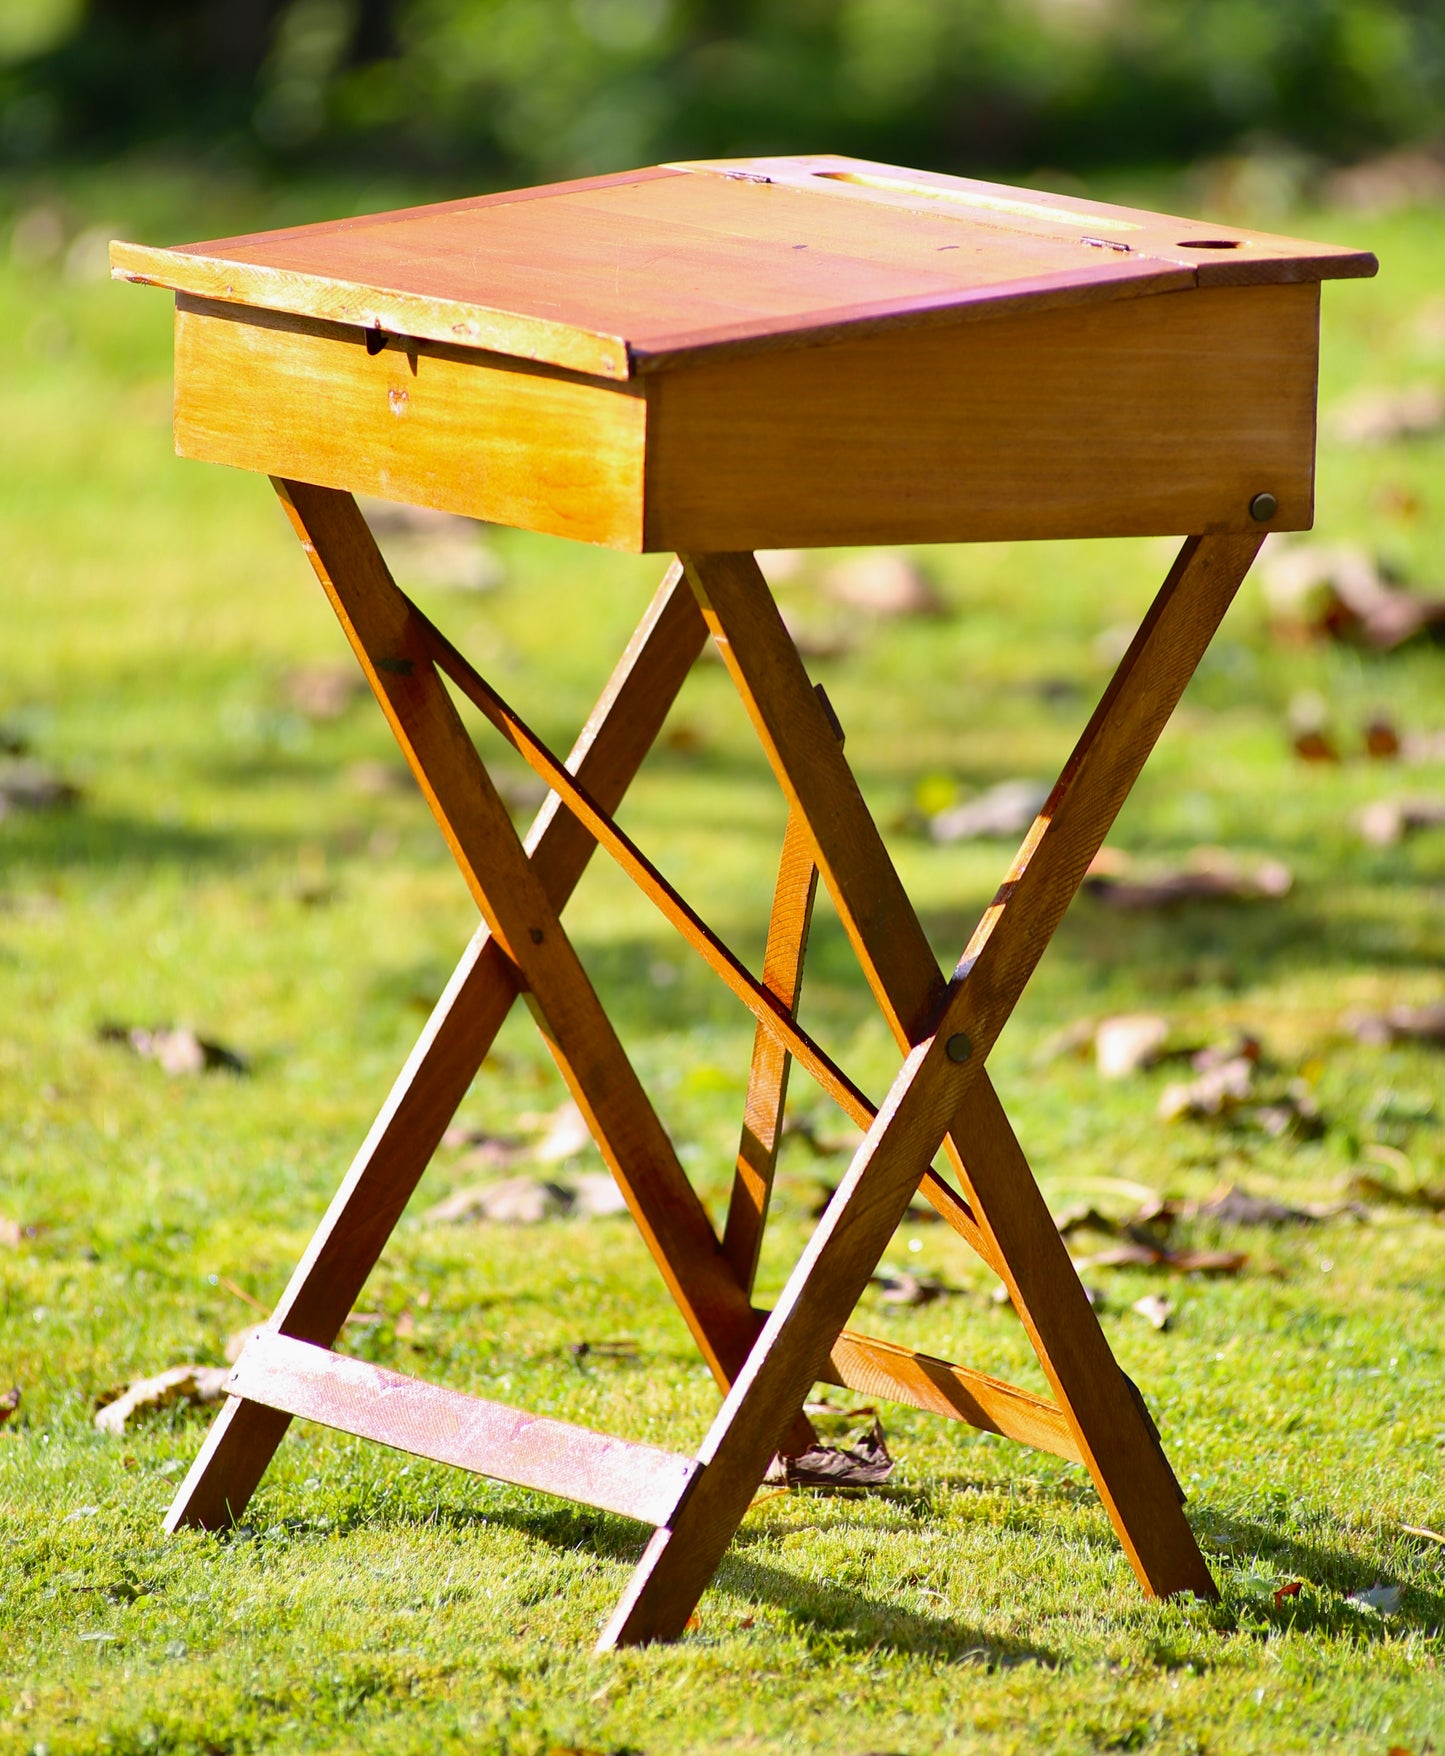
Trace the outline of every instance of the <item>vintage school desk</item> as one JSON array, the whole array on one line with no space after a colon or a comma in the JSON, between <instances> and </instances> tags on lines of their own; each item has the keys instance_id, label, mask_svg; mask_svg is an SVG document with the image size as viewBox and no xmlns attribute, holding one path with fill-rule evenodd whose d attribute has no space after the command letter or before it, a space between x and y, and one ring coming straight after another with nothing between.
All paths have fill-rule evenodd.
<instances>
[{"instance_id":1,"label":"vintage school desk","mask_svg":"<svg viewBox=\"0 0 1445 1756\"><path fill-rule=\"evenodd\" d=\"M269 1323L237 1362L227 1401L171 1509L168 1525L220 1526L240 1516L293 1416L629 1516L653 1531L601 1644L678 1637L775 1454L809 1446L804 1403L816 1380L903 1402L1058 1454L1087 1468L1145 1591L1214 1593L1151 1417L1103 1338L986 1069L989 1052L1268 531L1308 527L1312 513L1320 281L1375 272L1370 255L986 183L825 156L682 164L172 249L115 244L115 274L175 290L175 437L179 454L269 474L484 919ZM751 551L766 547L1143 535L1182 536L1177 560L952 975L941 973L846 763L838 726L788 636ZM637 1444L414 1380L331 1351L339 1331L510 1006L524 996L724 1397L696 1455ZM552 753L393 582L351 495L356 491L676 559L567 760ZM732 1200L721 1237L695 1194L561 923L567 901L597 845L621 865L758 1021ZM715 640L790 807L761 977L748 971L612 819L706 639ZM1050 1398L844 1328L918 1187L1007 1287L1049 1381ZM772 1311L751 1298L790 1062L795 1060L867 1134ZM797 1023L796 1003L817 875L821 874L899 1047L902 1069L877 1106ZM552 789L529 835L519 839L442 680L477 705Z\"/></svg>"}]
</instances>

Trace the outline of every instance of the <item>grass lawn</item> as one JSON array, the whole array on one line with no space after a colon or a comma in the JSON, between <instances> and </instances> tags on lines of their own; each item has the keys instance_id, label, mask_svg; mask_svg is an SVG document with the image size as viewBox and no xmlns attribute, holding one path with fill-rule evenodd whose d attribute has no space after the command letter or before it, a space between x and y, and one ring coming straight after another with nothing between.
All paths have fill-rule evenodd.
<instances>
[{"instance_id":1,"label":"grass lawn","mask_svg":"<svg viewBox=\"0 0 1445 1756\"><path fill-rule=\"evenodd\" d=\"M883 1491L760 1495L680 1645L597 1658L591 1642L643 1545L636 1525L296 1426L238 1529L166 1539L160 1520L211 1411L173 1407L108 1437L92 1421L108 1389L183 1361L219 1362L228 1336L273 1302L475 924L469 899L369 700L320 719L287 696L296 667L341 663L344 643L265 481L171 456L169 300L103 279L96 248L112 232L165 242L403 201L415 190L332 187L270 192L154 171L112 172L7 195L0 482L0 732L81 790L75 805L0 817L0 1220L0 1387L23 1398L0 1432L0 1752L594 1750L1410 1752L1445 1747L1445 1543L1406 1530L1445 1530L1445 1234L1432 1211L1375 1195L1367 1216L1273 1229L1185 1222L1177 1237L1249 1256L1231 1277L1099 1268L1106 1335L1153 1408L1223 1595L1218 1604L1144 1602L1083 1471L903 1408L881 1411L898 1468ZM1290 867L1285 898L1125 914L1080 897L989 1064L1051 1204L1129 1207L1128 1184L1199 1199L1229 1181L1291 1203L1328 1200L1363 1172L1402 1192L1445 1179L1440 1049L1356 1042L1346 1015L1445 997L1445 827L1374 847L1353 820L1372 800L1445 793L1445 744L1411 767L1363 755L1364 726L1383 711L1403 734L1445 733L1445 650L1280 644L1249 581L1110 840L1146 862L1177 863L1202 843ZM845 626L852 652L812 661L848 732L848 751L941 958L951 964L1008 859L1004 842L936 846L912 826L920 807L1059 768L1105 679L1118 627L1139 617L1175 545L1154 541L918 551L947 614ZM681 1449L699 1442L717 1396L628 1221L438 1225L424 1210L477 1175L445 1148L364 1295L345 1349L459 1387ZM1304 213L1273 226L1375 248L1380 280L1326 287L1318 538L1366 543L1420 588L1445 588L1445 438L1346 446L1328 420L1355 390L1445 381L1441 216ZM710 1211L720 1216L733 1160L753 1024L602 857L567 918ZM567 747L662 566L500 530L485 537L500 580L484 591L440 584L422 548L395 542L398 576L552 743ZM784 811L720 665L700 664L621 820L757 968ZM1243 1117L1161 1124L1157 1104L1177 1064L1114 1082L1048 1045L1080 1019L1156 1011L1183 1042L1258 1036L1266 1094L1303 1080L1323 1126L1274 1137ZM1043 1380L987 1272L942 1225L907 1223L884 1263L933 1275L953 1293L916 1308L865 1295L859 1326L1037 1387ZM898 1063L826 903L819 902L803 1020L870 1093L883 1093ZM460 1110L469 1128L526 1136L566 1095L525 1015L518 1013ZM846 1152L817 1154L788 1140L760 1291L779 1287ZM177 1078L97 1035L105 1024L185 1023L244 1054L250 1071ZM839 631L820 555L778 588L790 615L819 637ZM1290 702L1319 694L1344 761L1306 764L1291 749ZM790 1104L829 1147L848 1133L800 1075ZM1175 1307L1162 1333L1130 1309L1152 1291ZM1398 1586L1389 1614L1351 1595Z\"/></svg>"}]
</instances>

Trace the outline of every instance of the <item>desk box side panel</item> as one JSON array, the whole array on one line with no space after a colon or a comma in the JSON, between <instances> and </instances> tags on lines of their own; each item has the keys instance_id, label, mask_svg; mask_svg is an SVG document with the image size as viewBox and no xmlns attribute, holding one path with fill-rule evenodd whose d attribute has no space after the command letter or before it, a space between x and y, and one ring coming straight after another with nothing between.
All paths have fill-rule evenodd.
<instances>
[{"instance_id":1,"label":"desk box side panel","mask_svg":"<svg viewBox=\"0 0 1445 1756\"><path fill-rule=\"evenodd\" d=\"M890 334L851 342L699 364L649 378L646 547L702 551L844 544L1193 534L1252 529L1249 502L1264 491L1279 502L1270 529L1304 529L1312 522L1318 332L1317 285L1194 290Z\"/></svg>"},{"instance_id":2,"label":"desk box side panel","mask_svg":"<svg viewBox=\"0 0 1445 1756\"><path fill-rule=\"evenodd\" d=\"M641 549L646 404L638 389L482 352L394 337L373 357L357 328L182 298L177 300L175 362L175 438L178 454L631 550Z\"/></svg>"}]
</instances>

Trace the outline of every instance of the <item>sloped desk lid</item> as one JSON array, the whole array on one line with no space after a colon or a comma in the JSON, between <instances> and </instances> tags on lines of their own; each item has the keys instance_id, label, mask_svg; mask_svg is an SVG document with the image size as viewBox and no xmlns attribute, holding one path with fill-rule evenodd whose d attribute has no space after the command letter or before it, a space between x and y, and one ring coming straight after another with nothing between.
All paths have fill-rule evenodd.
<instances>
[{"instance_id":1,"label":"sloped desk lid","mask_svg":"<svg viewBox=\"0 0 1445 1756\"><path fill-rule=\"evenodd\" d=\"M110 250L113 274L195 296L500 353L618 380L677 366L699 356L819 343L850 333L1216 285L1294 282L1372 275L1378 264L1369 253L1216 226L1074 198L825 155L682 164L166 249L118 242Z\"/></svg>"}]
</instances>

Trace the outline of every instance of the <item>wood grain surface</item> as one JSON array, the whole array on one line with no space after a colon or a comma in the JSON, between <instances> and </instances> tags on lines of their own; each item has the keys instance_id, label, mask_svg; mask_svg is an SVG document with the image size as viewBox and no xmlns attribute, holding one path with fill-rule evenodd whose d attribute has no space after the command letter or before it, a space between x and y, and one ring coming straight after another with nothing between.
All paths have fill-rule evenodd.
<instances>
[{"instance_id":1,"label":"wood grain surface","mask_svg":"<svg viewBox=\"0 0 1445 1756\"><path fill-rule=\"evenodd\" d=\"M227 1384L228 1393L295 1417L301 1417L411 1454L611 1511L656 1526L673 1512L699 1467L691 1458L464 1394L267 1330L248 1341Z\"/></svg>"},{"instance_id":2,"label":"wood grain surface","mask_svg":"<svg viewBox=\"0 0 1445 1756\"><path fill-rule=\"evenodd\" d=\"M669 167L166 249L118 241L112 247L113 273L197 296L526 358L614 379L672 367L703 350L774 349L877 328L950 323L1002 311L1121 298L1217 280L1282 281L1374 272L1369 255L1149 216L1120 223L1127 210L840 158Z\"/></svg>"}]
</instances>

